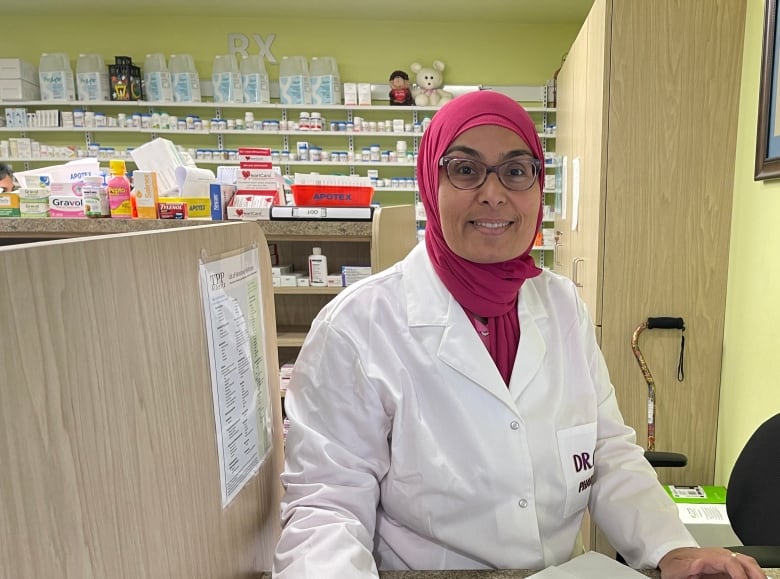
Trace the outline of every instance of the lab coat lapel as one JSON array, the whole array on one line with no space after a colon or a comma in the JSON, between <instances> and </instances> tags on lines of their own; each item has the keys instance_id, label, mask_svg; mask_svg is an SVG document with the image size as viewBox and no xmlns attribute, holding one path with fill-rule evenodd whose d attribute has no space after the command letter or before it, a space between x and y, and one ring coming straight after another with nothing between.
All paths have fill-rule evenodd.
<instances>
[{"instance_id":1,"label":"lab coat lapel","mask_svg":"<svg viewBox=\"0 0 780 579\"><path fill-rule=\"evenodd\" d=\"M518 302L518 316L520 327L520 339L517 353L509 385L509 390L513 398L517 399L539 371L546 354L546 346L539 326L547 316L542 305L537 291L532 280L528 280L523 284Z\"/></svg>"},{"instance_id":2,"label":"lab coat lapel","mask_svg":"<svg viewBox=\"0 0 780 579\"><path fill-rule=\"evenodd\" d=\"M431 265L424 248L420 243L406 260L413 275L404 275L407 304L407 312L410 328L417 328L415 332L437 332L420 341L431 354L478 386L487 390L515 410L512 398L495 364L462 308L446 289Z\"/></svg>"}]
</instances>

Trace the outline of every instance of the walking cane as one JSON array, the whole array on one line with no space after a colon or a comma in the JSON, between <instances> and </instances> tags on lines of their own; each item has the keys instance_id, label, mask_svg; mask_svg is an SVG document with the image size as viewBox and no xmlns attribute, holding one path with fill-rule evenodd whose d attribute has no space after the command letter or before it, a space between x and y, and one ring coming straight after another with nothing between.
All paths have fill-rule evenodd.
<instances>
[{"instance_id":1,"label":"walking cane","mask_svg":"<svg viewBox=\"0 0 780 579\"><path fill-rule=\"evenodd\" d=\"M670 452L660 452L655 450L656 387L655 382L639 347L639 336L644 330L661 329L671 329L685 331L684 318L674 317L652 317L638 326L633 333L631 344L632 349L647 384L648 393L647 410L647 449L644 455L653 467L684 467L687 463L687 457L682 454ZM682 381L684 377L683 359L685 339L683 332L681 340L681 347L678 368L678 381Z\"/></svg>"}]
</instances>

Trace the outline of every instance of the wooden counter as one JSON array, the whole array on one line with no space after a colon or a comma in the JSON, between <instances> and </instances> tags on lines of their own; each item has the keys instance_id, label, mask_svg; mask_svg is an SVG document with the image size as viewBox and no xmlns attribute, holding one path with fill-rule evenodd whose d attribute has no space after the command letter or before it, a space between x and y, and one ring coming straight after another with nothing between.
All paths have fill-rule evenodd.
<instances>
[{"instance_id":1,"label":"wooden counter","mask_svg":"<svg viewBox=\"0 0 780 579\"><path fill-rule=\"evenodd\" d=\"M207 219L167 220L137 219L127 220L104 218L63 219L45 218L0 218L0 240L3 244L28 242L55 239L177 228L222 223L226 221L214 221ZM353 239L363 241L372 239L372 221L289 221L285 220L273 221L257 221L268 239L273 239L280 236L290 239L298 235L309 237L314 236L345 240Z\"/></svg>"},{"instance_id":2,"label":"wooden counter","mask_svg":"<svg viewBox=\"0 0 780 579\"><path fill-rule=\"evenodd\" d=\"M380 579L521 579L533 575L537 571L525 570L454 570L450 571L388 571L380 572ZM764 569L768 579L780 579L780 569ZM661 575L658 570L646 570L641 572L648 577L660 579ZM271 573L265 573L258 579L271 579Z\"/></svg>"}]
</instances>

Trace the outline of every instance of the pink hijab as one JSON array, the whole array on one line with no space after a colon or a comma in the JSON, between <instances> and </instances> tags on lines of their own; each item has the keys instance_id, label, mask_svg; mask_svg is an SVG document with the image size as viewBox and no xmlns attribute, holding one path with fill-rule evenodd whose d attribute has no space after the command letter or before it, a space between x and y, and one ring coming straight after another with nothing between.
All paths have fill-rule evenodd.
<instances>
[{"instance_id":1,"label":"pink hijab","mask_svg":"<svg viewBox=\"0 0 780 579\"><path fill-rule=\"evenodd\" d=\"M483 125L496 125L507 128L521 137L537 159L545 160L533 120L520 105L505 95L490 91L478 91L459 96L446 104L435 114L420 143L417 166L419 191L427 216L425 240L427 252L435 270L444 284L473 320L474 315L487 318L489 352L508 386L519 342L520 331L516 305L520 288L524 281L541 273L530 254L534 241L516 258L504 262L485 264L475 263L464 259L454 253L445 242L441 227L438 205L439 171L438 162L453 141L466 130ZM542 176L535 185L542 196ZM541 224L542 211L541 204L537 221L537 231Z\"/></svg>"}]
</instances>

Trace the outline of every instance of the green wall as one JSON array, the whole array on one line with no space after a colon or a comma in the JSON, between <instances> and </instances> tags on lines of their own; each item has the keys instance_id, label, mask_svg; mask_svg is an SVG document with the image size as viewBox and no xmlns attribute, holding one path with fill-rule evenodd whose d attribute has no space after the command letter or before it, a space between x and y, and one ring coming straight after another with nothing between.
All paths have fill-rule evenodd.
<instances>
[{"instance_id":1,"label":"green wall","mask_svg":"<svg viewBox=\"0 0 780 579\"><path fill-rule=\"evenodd\" d=\"M542 85L552 76L579 29L579 24L553 25L521 25L505 23L475 23L381 22L336 20L268 19L241 17L182 17L162 16L157 18L129 17L112 20L108 16L62 17L35 15L35 26L5 26L2 38L2 55L25 58L36 64L42 52L68 52L74 67L79 52L99 52L110 63L115 55L129 56L142 65L144 54L152 52L193 54L201 78L210 77L213 56L228 53L228 34L243 34L250 38L249 54L260 52L251 35L258 34L267 42L270 35L276 34L270 49L278 62L284 55L333 56L338 60L342 81L385 83L390 72L399 68L410 72L410 64L417 61L427 65L437 58L445 63L445 83L459 85L482 84L513 84ZM272 80L278 77L278 65L267 65Z\"/></svg>"},{"instance_id":2,"label":"green wall","mask_svg":"<svg viewBox=\"0 0 780 579\"><path fill-rule=\"evenodd\" d=\"M780 269L777 264L780 247L780 228L777 224L780 213L780 181L753 181L754 168L764 0L748 0L741 91L727 296L716 468L716 484L726 484L735 460L747 439L762 421L780 411L780 301Z\"/></svg>"}]
</instances>

